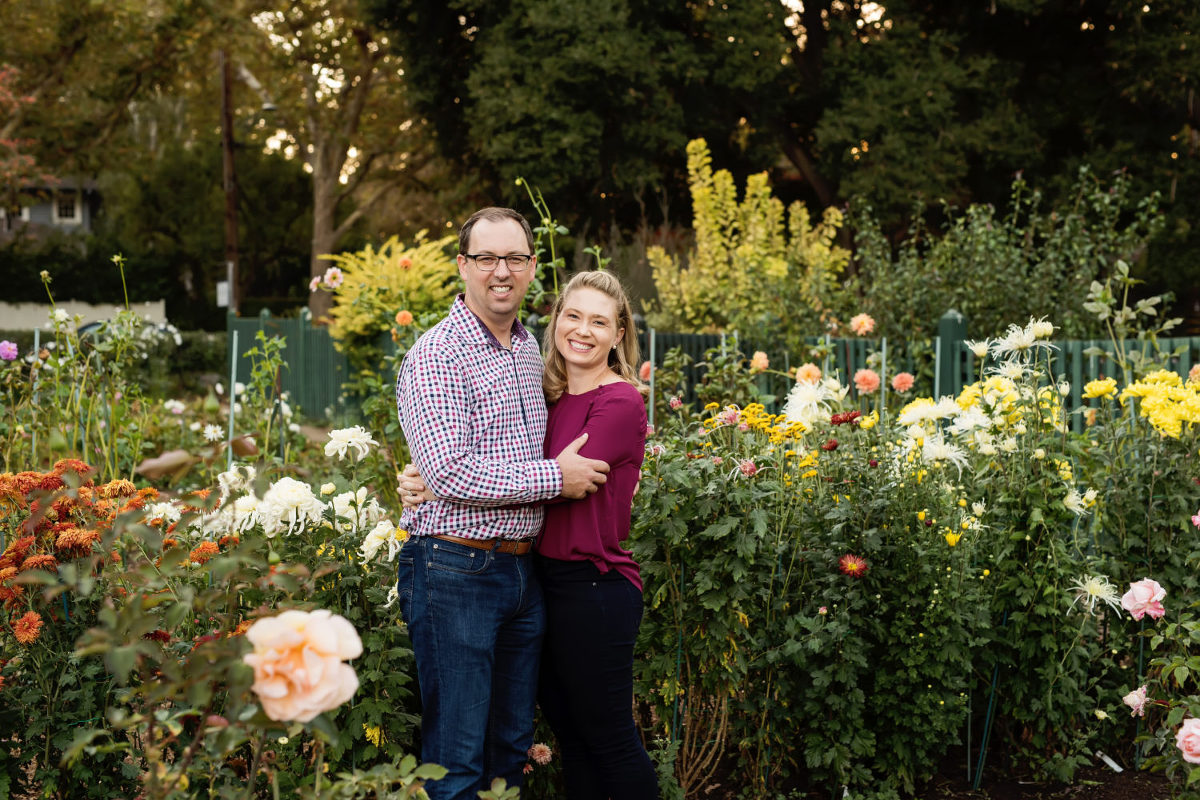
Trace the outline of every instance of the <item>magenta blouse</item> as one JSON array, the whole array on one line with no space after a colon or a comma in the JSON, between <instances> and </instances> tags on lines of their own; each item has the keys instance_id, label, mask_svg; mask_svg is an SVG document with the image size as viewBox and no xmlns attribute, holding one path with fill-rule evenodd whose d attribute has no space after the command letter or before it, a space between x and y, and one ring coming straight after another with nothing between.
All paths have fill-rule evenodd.
<instances>
[{"instance_id":1,"label":"magenta blouse","mask_svg":"<svg viewBox=\"0 0 1200 800\"><path fill-rule=\"evenodd\" d=\"M636 388L623 381L607 384L579 395L564 394L549 408L544 451L546 457L554 458L576 438L586 432L590 436L580 451L582 456L606 461L610 466L607 482L596 492L582 499L547 503L544 527L536 548L542 556L565 561L590 560L603 574L614 568L641 590L642 586L638 564L620 544L630 533L632 500L644 454L647 420L644 400Z\"/></svg>"}]
</instances>

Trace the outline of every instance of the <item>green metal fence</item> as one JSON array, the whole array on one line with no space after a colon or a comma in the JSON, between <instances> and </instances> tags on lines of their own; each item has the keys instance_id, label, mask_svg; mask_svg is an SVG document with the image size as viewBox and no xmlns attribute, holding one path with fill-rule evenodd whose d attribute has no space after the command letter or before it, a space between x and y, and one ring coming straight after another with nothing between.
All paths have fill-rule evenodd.
<instances>
[{"instance_id":1,"label":"green metal fence","mask_svg":"<svg viewBox=\"0 0 1200 800\"><path fill-rule=\"evenodd\" d=\"M310 417L344 420L357 414L358 400L345 394L342 387L351 374L346 356L336 350L326 328L313 325L306 309L297 317L272 317L266 309L254 318L228 317L229 355L232 359L236 334L237 380L246 381L251 364L244 354L255 346L257 332L284 337L287 343L283 355L288 365L281 377L281 388L289 393L292 403ZM825 374L837 374L843 382L851 381L856 371L869 365L878 371L888 392L887 381L900 370L931 377L923 386L937 396L954 395L979 378L979 362L963 343L966 338L966 319L951 310L940 321L938 335L919 362L909 353L897 359L897 349L884 339L813 337L804 342L808 352L792 353L763 346L774 371L787 374L788 369L806 361L816 361ZM1050 352L1050 367L1056 378L1070 382L1070 396L1064 403L1068 409L1080 406L1082 390L1087 381L1102 377L1122 378L1112 342L1097 340L1054 341L1056 348ZM741 348L745 352L751 349L749 337L742 342L737 335L672 333L649 330L638 333L643 357L660 366L666 353L677 346L694 360L686 375L689 387L702 379L704 354L711 349ZM1161 338L1158 343L1162 353L1170 353L1166 366L1184 375L1200 360L1200 337ZM777 398L777 411L791 386L788 377L774 373L762 376L759 389ZM1126 342L1126 351L1149 352L1149 342ZM385 337L380 343L386 352L394 352L394 344ZM1082 427L1083 421L1076 416L1073 423ZM1094 347L1102 354L1085 354Z\"/></svg>"}]
</instances>

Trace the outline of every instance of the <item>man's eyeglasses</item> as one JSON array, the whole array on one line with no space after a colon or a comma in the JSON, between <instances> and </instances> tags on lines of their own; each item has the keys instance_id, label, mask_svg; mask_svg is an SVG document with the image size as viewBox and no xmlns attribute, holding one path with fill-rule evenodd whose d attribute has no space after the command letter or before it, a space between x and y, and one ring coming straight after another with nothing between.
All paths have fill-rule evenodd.
<instances>
[{"instance_id":1,"label":"man's eyeglasses","mask_svg":"<svg viewBox=\"0 0 1200 800\"><path fill-rule=\"evenodd\" d=\"M509 270L513 272L519 272L525 270L529 266L532 256L527 254L512 254L504 256L500 256L489 254L463 254L464 257L473 261L481 271L492 271L496 269L501 261L505 262Z\"/></svg>"}]
</instances>

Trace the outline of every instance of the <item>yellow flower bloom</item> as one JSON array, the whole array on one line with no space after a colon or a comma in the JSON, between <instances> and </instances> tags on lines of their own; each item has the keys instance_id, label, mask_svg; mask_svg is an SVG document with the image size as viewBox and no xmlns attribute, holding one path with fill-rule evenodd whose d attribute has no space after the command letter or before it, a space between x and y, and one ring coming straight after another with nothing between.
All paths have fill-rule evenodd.
<instances>
[{"instance_id":1,"label":"yellow flower bloom","mask_svg":"<svg viewBox=\"0 0 1200 800\"><path fill-rule=\"evenodd\" d=\"M947 543L951 547L955 547L961 538L962 534L954 533L946 533L944 537Z\"/></svg>"},{"instance_id":2,"label":"yellow flower bloom","mask_svg":"<svg viewBox=\"0 0 1200 800\"><path fill-rule=\"evenodd\" d=\"M1088 382L1085 386L1082 398L1091 399L1110 397L1116 394L1117 388L1116 380L1112 378L1105 378Z\"/></svg>"}]
</instances>

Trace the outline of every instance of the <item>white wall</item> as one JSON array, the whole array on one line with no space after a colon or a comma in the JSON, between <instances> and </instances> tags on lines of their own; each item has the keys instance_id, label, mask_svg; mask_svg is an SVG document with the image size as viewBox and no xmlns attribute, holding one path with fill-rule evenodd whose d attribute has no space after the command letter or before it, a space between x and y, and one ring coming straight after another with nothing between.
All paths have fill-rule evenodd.
<instances>
[{"instance_id":1,"label":"white wall","mask_svg":"<svg viewBox=\"0 0 1200 800\"><path fill-rule=\"evenodd\" d=\"M27 303L10 303L0 302L0 330L30 330L49 327L49 316L51 308L49 304ZM56 304L56 308L64 310L70 315L78 315L82 317L76 325L81 326L91 322L103 321L112 318L121 307L114 305L96 305L74 301L63 301ZM165 324L167 321L165 313L165 300L140 303L132 303L130 307L134 311L155 324Z\"/></svg>"}]
</instances>

